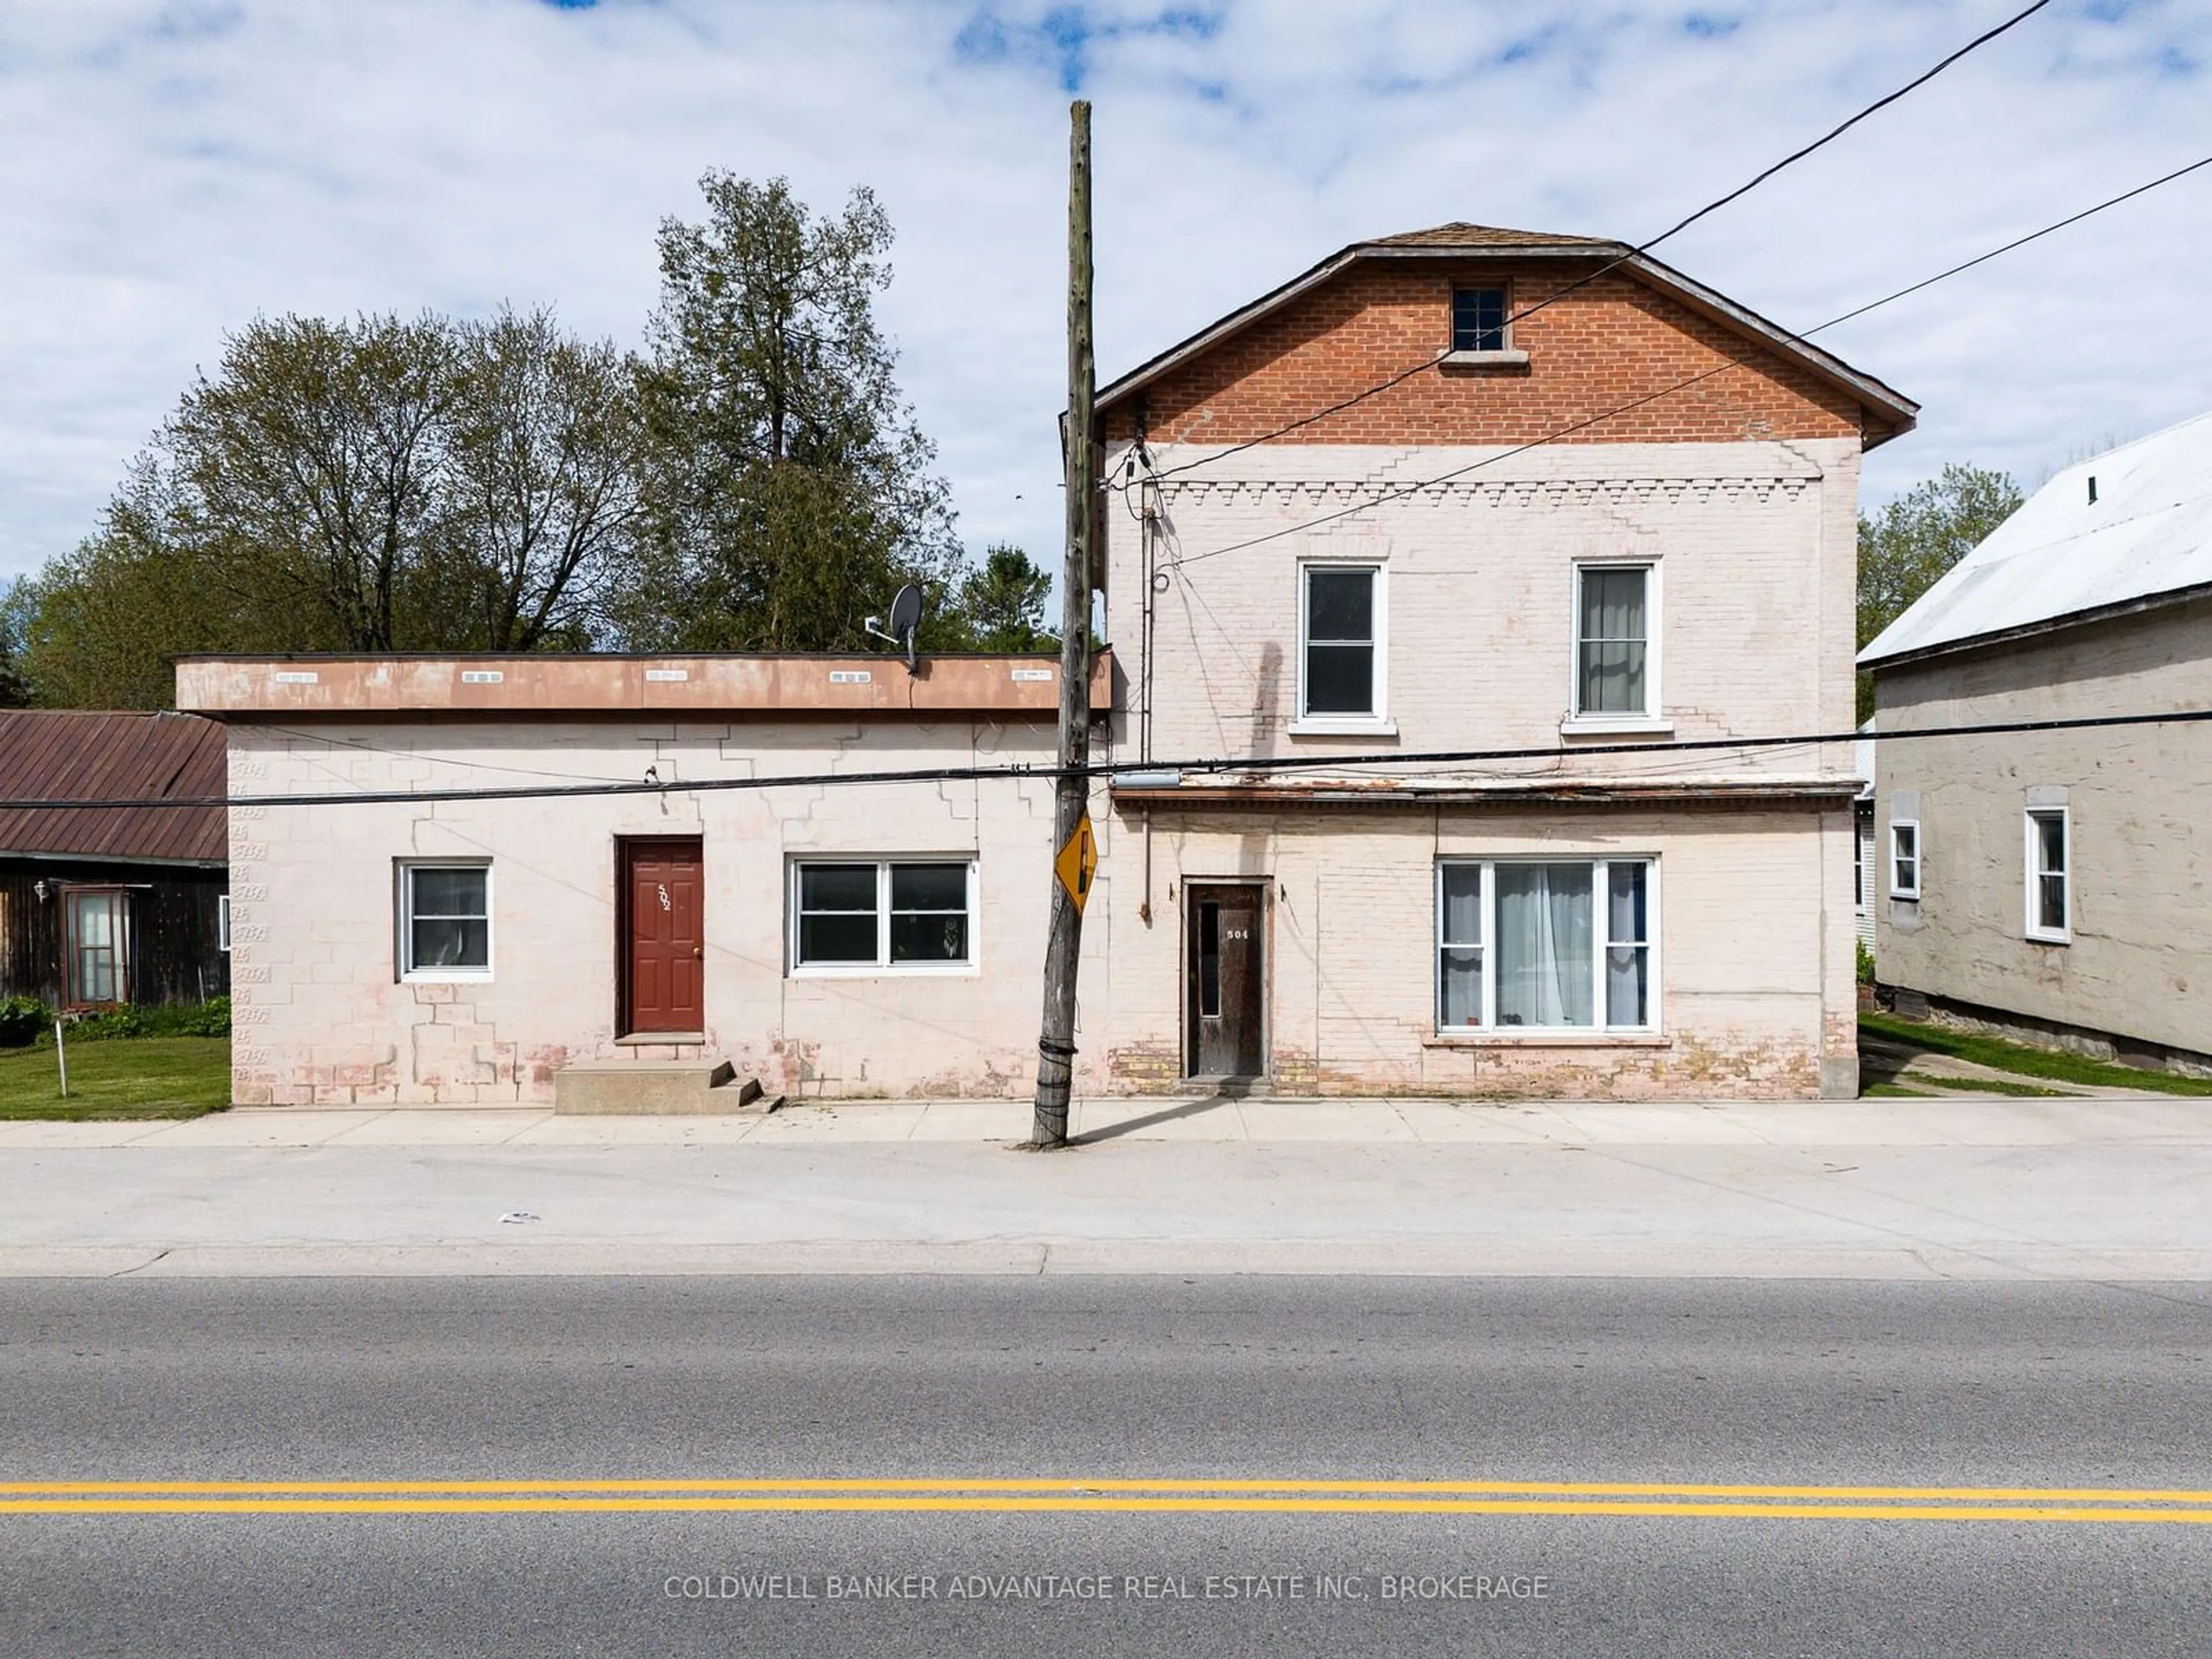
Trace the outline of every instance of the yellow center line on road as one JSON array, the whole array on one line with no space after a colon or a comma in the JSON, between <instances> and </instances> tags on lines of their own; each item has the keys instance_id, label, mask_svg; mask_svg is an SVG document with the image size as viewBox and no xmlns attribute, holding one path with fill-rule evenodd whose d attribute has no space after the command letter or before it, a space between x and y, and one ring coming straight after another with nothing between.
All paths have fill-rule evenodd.
<instances>
[{"instance_id":1,"label":"yellow center line on road","mask_svg":"<svg viewBox=\"0 0 2212 1659\"><path fill-rule=\"evenodd\" d=\"M0 1514L498 1514L788 1512L1436 1514L1764 1517L1802 1519L2002 1521L2212 1524L2212 1489L1778 1486L1642 1482L960 1478L690 1480L0 1482Z\"/></svg>"},{"instance_id":2,"label":"yellow center line on road","mask_svg":"<svg viewBox=\"0 0 2212 1659\"><path fill-rule=\"evenodd\" d=\"M769 1494L1015 1494L1076 1498L1117 1494L1226 1496L1324 1494L1351 1498L1507 1496L1603 1498L1741 1498L1770 1501L1820 1500L2212 1504L2212 1489L1702 1484L1698 1483L1465 1480L1065 1478L790 1478L454 1480L112 1480L0 1482L0 1498L170 1495L250 1497L310 1495L473 1496L477 1495Z\"/></svg>"},{"instance_id":3,"label":"yellow center line on road","mask_svg":"<svg viewBox=\"0 0 2212 1659\"><path fill-rule=\"evenodd\" d=\"M361 1515L784 1512L1448 1514L1575 1516L1699 1516L1910 1521L1978 1521L2212 1524L2212 1509L2033 1504L1908 1504L1622 1499L1277 1498L1224 1497L851 1496L357 1498L58 1498L0 1500L0 1514Z\"/></svg>"}]
</instances>

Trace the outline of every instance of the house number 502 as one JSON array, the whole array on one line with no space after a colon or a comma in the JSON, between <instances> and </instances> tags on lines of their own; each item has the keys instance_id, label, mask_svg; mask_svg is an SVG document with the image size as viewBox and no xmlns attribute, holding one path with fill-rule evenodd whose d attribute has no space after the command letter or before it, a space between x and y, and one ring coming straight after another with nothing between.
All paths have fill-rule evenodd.
<instances>
[{"instance_id":1,"label":"house number 502","mask_svg":"<svg viewBox=\"0 0 2212 1659\"><path fill-rule=\"evenodd\" d=\"M659 906L665 912L672 908L669 893L665 884L657 884L658 896Z\"/></svg>"}]
</instances>

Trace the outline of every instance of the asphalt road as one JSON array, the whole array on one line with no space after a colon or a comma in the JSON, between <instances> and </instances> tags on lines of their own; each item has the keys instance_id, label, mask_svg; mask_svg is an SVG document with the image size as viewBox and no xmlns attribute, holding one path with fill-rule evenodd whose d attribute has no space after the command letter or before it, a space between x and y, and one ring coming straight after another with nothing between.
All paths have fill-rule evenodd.
<instances>
[{"instance_id":1,"label":"asphalt road","mask_svg":"<svg viewBox=\"0 0 2212 1659\"><path fill-rule=\"evenodd\" d=\"M2115 1517L2212 1510L2212 1286L1540 1279L750 1278L0 1281L0 1652L10 1655L2199 1655L2212 1626L2212 1525ZM358 1493L147 1494L159 1482L501 1482L501 1495L385 1492L368 1513ZM951 1483L926 1492L672 1493L667 1482L843 1479ZM1959 1489L2122 1488L2203 1493L2199 1503L1968 1498ZM1053 1510L980 1481L1152 1482L1137 1495L1096 1486ZM1549 1493L1381 1494L1382 1481L1543 1483ZM588 1508L641 1500L578 1482L661 1482L650 1503L769 1507ZM25 1493L23 1485L137 1482L132 1495ZM1667 1487L1646 1514L1591 1482ZM1808 1487L1915 1488L1914 1498L1834 1498ZM1299 1495L1296 1480L1364 1484L1365 1492ZM1771 1490L1727 1498L1680 1491L1711 1484ZM1861 1518L1808 1516L1807 1506L1881 1511Z\"/></svg>"}]
</instances>

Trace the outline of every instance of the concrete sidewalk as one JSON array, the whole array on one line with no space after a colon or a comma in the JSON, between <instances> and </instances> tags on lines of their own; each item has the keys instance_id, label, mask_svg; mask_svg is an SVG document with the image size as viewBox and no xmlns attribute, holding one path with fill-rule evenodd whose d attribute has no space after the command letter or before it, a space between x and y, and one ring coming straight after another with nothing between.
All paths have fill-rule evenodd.
<instances>
[{"instance_id":1,"label":"concrete sidewalk","mask_svg":"<svg viewBox=\"0 0 2212 1659\"><path fill-rule=\"evenodd\" d=\"M2212 1102L2039 1100L1688 1106L1294 1101L1084 1103L1088 1146L1049 1156L1009 1150L1028 1125L1022 1103L799 1107L765 1119L556 1118L541 1111L235 1112L173 1125L0 1125L0 1275L593 1274L835 1272L1196 1273L1218 1272L2212 1280Z\"/></svg>"},{"instance_id":2,"label":"concrete sidewalk","mask_svg":"<svg viewBox=\"0 0 2212 1659\"><path fill-rule=\"evenodd\" d=\"M1088 1145L1122 1139L1272 1143L1348 1142L1566 1146L1619 1145L1988 1146L2202 1140L2212 1145L2212 1099L2149 1095L1982 1099L1969 1096L1796 1103L1489 1103L1437 1099L1094 1098L1073 1103L1070 1132ZM0 1121L0 1149L39 1147L576 1146L678 1145L827 1146L902 1142L1012 1144L1030 1135L1032 1108L1027 1101L903 1100L798 1103L768 1115L557 1116L546 1108L242 1109L179 1121Z\"/></svg>"}]
</instances>

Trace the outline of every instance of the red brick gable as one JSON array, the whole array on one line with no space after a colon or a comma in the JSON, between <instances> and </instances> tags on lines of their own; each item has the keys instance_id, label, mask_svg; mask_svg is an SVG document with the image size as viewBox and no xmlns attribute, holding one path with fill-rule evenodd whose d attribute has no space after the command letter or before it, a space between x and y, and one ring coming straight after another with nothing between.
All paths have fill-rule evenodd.
<instances>
[{"instance_id":1,"label":"red brick gable","mask_svg":"<svg viewBox=\"0 0 2212 1659\"><path fill-rule=\"evenodd\" d=\"M1437 367L1274 441L1306 444L1456 445L1723 441L1857 436L1871 446L1903 428L1893 410L1873 409L1791 356L1710 318L1624 269L1610 271L1512 325L1510 346L1529 355L1525 368ZM1249 441L1435 357L1449 340L1449 293L1455 284L1507 287L1510 311L1522 310L1599 268L1601 259L1489 258L1470 260L1368 258L1350 265L1115 400L1103 413L1107 441L1130 437L1140 402L1154 441L1221 444ZM1564 429L1738 358L1745 363L1572 433Z\"/></svg>"}]
</instances>

